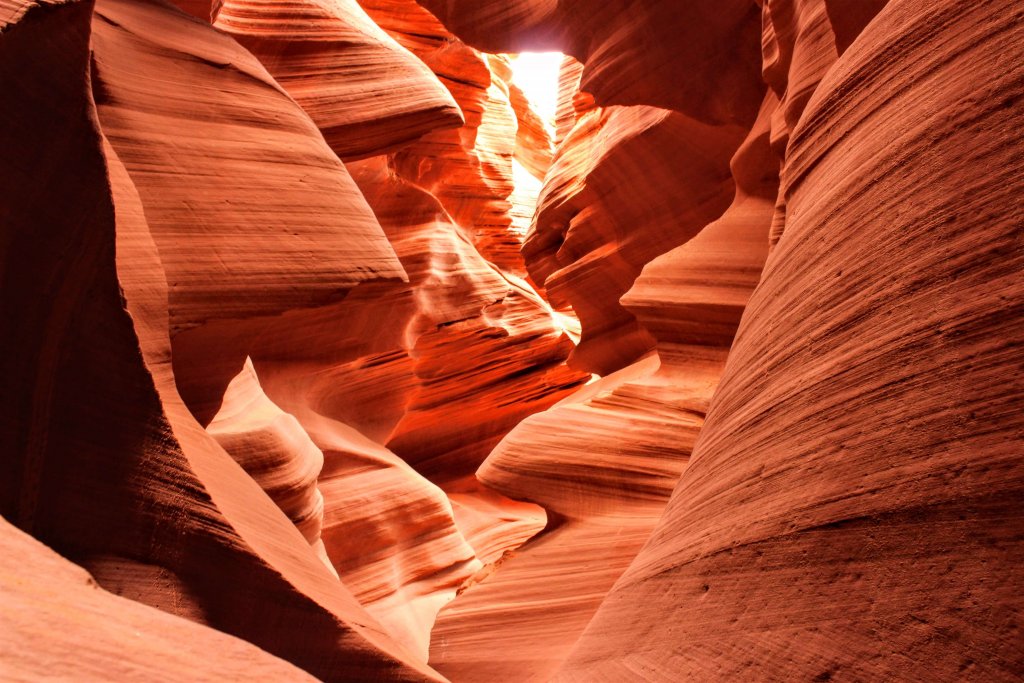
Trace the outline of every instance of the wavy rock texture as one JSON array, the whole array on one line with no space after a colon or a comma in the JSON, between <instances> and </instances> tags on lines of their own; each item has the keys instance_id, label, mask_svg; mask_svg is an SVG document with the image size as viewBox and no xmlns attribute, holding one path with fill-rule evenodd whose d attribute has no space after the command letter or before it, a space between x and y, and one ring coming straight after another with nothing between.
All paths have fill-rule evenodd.
<instances>
[{"instance_id":1,"label":"wavy rock texture","mask_svg":"<svg viewBox=\"0 0 1024 683\"><path fill-rule=\"evenodd\" d=\"M556 146L561 145L565 138L573 129L582 115L596 107L593 96L581 90L581 82L584 66L571 56L565 55L560 66L558 86L558 97L556 106L555 137Z\"/></svg>"},{"instance_id":2,"label":"wavy rock texture","mask_svg":"<svg viewBox=\"0 0 1024 683\"><path fill-rule=\"evenodd\" d=\"M0 510L0 679L469 681L1018 680L1021 670L1024 389L1023 204L1024 11L1011 0L645 0L281 0L0 0ZM512 81L511 58L526 48L565 52L555 122L542 122Z\"/></svg>"},{"instance_id":3,"label":"wavy rock texture","mask_svg":"<svg viewBox=\"0 0 1024 683\"><path fill-rule=\"evenodd\" d=\"M457 586L481 568L472 549L456 527L451 505L443 492L378 442L404 411L405 390L416 384L409 359L400 351L403 326L408 317L409 288L385 283L358 288L341 304L315 309L288 312L248 341L262 390L280 409L293 416L324 459L317 484L324 499L321 536L331 563L345 585L397 640L425 660L427 637L437 609L454 595ZM381 334L387 325L399 324L393 335ZM210 428L216 434L217 421Z\"/></svg>"},{"instance_id":4,"label":"wavy rock texture","mask_svg":"<svg viewBox=\"0 0 1024 683\"><path fill-rule=\"evenodd\" d=\"M214 25L238 40L254 54L315 121L332 149L345 160L364 158L399 148L437 129L460 127L463 123L461 112L449 93L433 75L428 67L376 25L354 0L298 0L271 4L237 0L225 0L218 11Z\"/></svg>"},{"instance_id":5,"label":"wavy rock texture","mask_svg":"<svg viewBox=\"0 0 1024 683\"><path fill-rule=\"evenodd\" d=\"M361 171L361 185L412 276L409 284L362 285L339 304L286 312L281 318L252 321L218 320L188 334L176 356L194 364L191 373L209 377L211 367L227 364L235 348L249 353L268 397L294 415L327 462L319 483L325 498L323 539L333 567L359 600L402 642L425 658L430 628L437 610L482 566L465 537L488 559L523 541L545 523L541 510L509 501L466 480L494 445L521 417L549 406L577 386L584 377L560 365L572 347L543 302L522 283L512 281L479 256L435 197L395 176L381 157L350 166ZM393 55L416 59L398 45L369 41L362 10L344 5L248 6L227 2L214 22L248 44L295 98L307 108L336 153L348 158L351 144L364 144L358 129L333 126L330 111L355 108L375 121L387 114L370 92L346 91L353 73L375 74L384 59L395 83L409 82L426 91L448 93L422 63L411 69ZM508 187L517 124L503 82L492 76L488 59L445 35L457 60L438 58L454 90L462 85L468 125L458 131L440 131L429 136L452 141L454 163L470 187L484 188L488 195L469 198L458 189L449 191L451 210L461 209L466 227L481 226L480 212L498 215L500 232L519 249L509 232ZM443 493L395 455L459 495L455 510ZM483 126L494 117L501 125L484 135ZM375 79L374 87L390 92L394 84ZM499 193L492 190L488 173L497 173ZM465 88L466 73L481 85ZM438 23L413 4L418 15Z\"/></svg>"},{"instance_id":6,"label":"wavy rock texture","mask_svg":"<svg viewBox=\"0 0 1024 683\"><path fill-rule=\"evenodd\" d=\"M824 75L792 131L782 177L786 225L749 306L693 457L658 528L602 606L557 680L804 679L1015 680L1023 666L1019 641L1023 470L1019 438L1024 384L1006 369L1021 364L1022 225L1019 104L1024 96L1022 14L1013 2L919 4L892 0Z\"/></svg>"},{"instance_id":7,"label":"wavy rock texture","mask_svg":"<svg viewBox=\"0 0 1024 683\"><path fill-rule=\"evenodd\" d=\"M512 65L504 60L492 59L490 63L491 67L508 87L510 103L515 113L517 124L514 158L537 180L542 182L553 161L554 146L550 129L551 122L545 122L535 110L522 89L513 82Z\"/></svg>"},{"instance_id":8,"label":"wavy rock texture","mask_svg":"<svg viewBox=\"0 0 1024 683\"><path fill-rule=\"evenodd\" d=\"M171 289L172 331L196 319L204 324L174 337L175 379L201 420L222 405L224 379L248 355L261 360L276 348L312 343L317 337L295 337L296 330L318 324L322 336L351 319L343 305L321 305L341 298L360 282L383 276L394 281L406 277L369 206L315 127L250 54L209 28L203 33L211 45L198 42L194 23L169 17L146 17L141 7L118 6L111 26L131 28L133 36L149 35L150 44L122 36L102 22L95 41L97 71L102 84L101 119L115 146L126 151L128 169L140 190L168 278L178 286ZM290 472L296 479L282 484L263 483L324 556L313 535L319 515L315 489L309 480L315 468L315 448L326 448L290 425L288 439L294 447L244 456L244 439L222 423L210 430L243 461L273 460L279 473ZM369 606L368 591L378 598L400 591L410 574L452 559L440 548L405 572L394 571L383 583L364 584L345 574L346 585ZM384 468L394 487L407 489L390 502L421 501L437 495L392 461ZM193 79L224 83L209 93L213 121L188 121L194 114ZM152 135L153 125L165 126L170 94L177 93L177 112L194 137ZM367 511L348 519L345 500L327 500L328 540L337 537L334 526L357 522ZM394 628L390 632L424 660L423 633ZM139 65L167 69L168 77L147 89L149 82L132 77ZM459 538L449 512L430 518L443 529L436 534L450 541ZM176 173L166 173L154 162L172 158ZM224 163L217 181L208 178L212 162ZM210 53L216 50L229 69L212 66ZM178 197L191 208L184 223ZM387 558L394 566L406 566L394 552ZM348 569L353 559L338 556L337 564ZM328 489L338 495L354 493L334 485ZM226 146L213 132L223 136L240 141ZM181 57L187 47L203 59ZM263 221L272 221L278 228L268 232ZM243 235L249 251L236 248ZM157 110L152 103L157 96L165 105ZM267 284L281 288L279 298ZM351 549L343 545L334 555ZM284 311L284 318L268 317Z\"/></svg>"},{"instance_id":9,"label":"wavy rock texture","mask_svg":"<svg viewBox=\"0 0 1024 683\"><path fill-rule=\"evenodd\" d=\"M470 476L498 440L522 418L550 405L579 385L586 377L563 366L572 345L567 336L558 328L548 306L525 284L495 269L467 242L437 199L414 184L395 175L382 160L353 167L354 174L403 261L414 290L416 309L405 330L406 371L416 376L403 411L383 442L418 470L438 482Z\"/></svg>"},{"instance_id":10,"label":"wavy rock texture","mask_svg":"<svg viewBox=\"0 0 1024 683\"><path fill-rule=\"evenodd\" d=\"M835 62L838 56L836 40L824 0L802 0L766 3L763 9L762 70L765 80L781 100L772 124L772 146L781 160L785 157L792 131L799 121L810 98L824 75ZM772 245L777 242L785 224L786 196L779 194L771 237ZM872 3L858 4L862 8Z\"/></svg>"},{"instance_id":11,"label":"wavy rock texture","mask_svg":"<svg viewBox=\"0 0 1024 683\"><path fill-rule=\"evenodd\" d=\"M261 387L251 360L247 358L243 369L228 386L220 409L207 428L208 432L262 488L295 525L327 565L331 565L320 536L323 523L324 499L316 484L324 463L323 454L312 441L295 418L283 411L268 398Z\"/></svg>"},{"instance_id":12,"label":"wavy rock texture","mask_svg":"<svg viewBox=\"0 0 1024 683\"><path fill-rule=\"evenodd\" d=\"M325 498L323 540L333 567L359 600L403 643L426 658L429 631L437 610L483 566L530 537L545 524L543 511L480 488L470 477L496 442L523 417L547 407L579 386L586 377L563 366L572 345L543 301L523 283L501 273L479 255L433 196L391 172L384 156L349 165L408 272L409 283L363 284L337 305L289 312L254 329L227 320L207 325L202 338L231 349L245 345L268 398L296 418L326 460L319 484ZM435 483L452 493L451 503ZM210 430L219 436L216 420Z\"/></svg>"},{"instance_id":13,"label":"wavy rock texture","mask_svg":"<svg viewBox=\"0 0 1024 683\"><path fill-rule=\"evenodd\" d=\"M330 304L361 282L372 279L405 277L400 265L364 199L309 117L289 98L254 57L224 35L154 5L110 2L96 12L94 43L97 98L101 123L138 189L170 286L171 331L174 344L175 378L185 400L204 424L214 415L228 382L239 372L247 354L243 339L233 348L229 339L202 331L202 326L228 319L259 327L259 319L293 309ZM195 82L210 84L197 92Z\"/></svg>"},{"instance_id":14,"label":"wavy rock texture","mask_svg":"<svg viewBox=\"0 0 1024 683\"><path fill-rule=\"evenodd\" d=\"M433 13L454 33L474 47L490 52L514 52L544 50L563 51L585 64L581 89L594 95L600 105L649 105L679 111L707 124L736 123L749 126L753 121L760 101L759 56L756 46L759 29L758 6L749 0L697 0L681 4L672 0L618 0L596 4L588 0L422 0L422 4Z\"/></svg>"},{"instance_id":15,"label":"wavy rock texture","mask_svg":"<svg viewBox=\"0 0 1024 683\"><path fill-rule=\"evenodd\" d=\"M241 637L325 679L390 677L420 681L441 679L388 636L319 561L303 537L252 479L206 434L177 396L170 360L168 289L141 198L119 158L100 133L89 82L90 3L70 3L54 10L35 11L0 35L0 88L20 105L4 109L3 147L14 152L3 164L4 187L12 190L5 201L4 286L4 318L22 321L17 327L4 326L5 384L1 402L12 420L3 422L4 462L2 514L89 570L101 585L126 596ZM104 3L97 23L124 25L145 19L173 28L179 15L166 6L140 2L130 4ZM29 173L8 160L34 160ZM47 178L46 193L38 191L37 177Z\"/></svg>"},{"instance_id":16,"label":"wavy rock texture","mask_svg":"<svg viewBox=\"0 0 1024 683\"><path fill-rule=\"evenodd\" d=\"M395 173L431 193L473 243L482 256L505 272L525 277L525 268L520 254L521 240L512 229L513 160L523 144L517 144L517 133L520 127L507 82L508 64L504 57L484 54L468 46L446 30L436 18L412 0L361 0L362 5L374 20L397 40L426 63L455 98L465 118L465 125L458 129L437 131L394 155ZM544 163L543 153L533 152L532 164ZM527 156L523 151L519 151L520 158Z\"/></svg>"},{"instance_id":17,"label":"wavy rock texture","mask_svg":"<svg viewBox=\"0 0 1024 683\"><path fill-rule=\"evenodd\" d=\"M0 645L0 671L9 681L68 680L90 681L129 680L171 682L185 679L199 681L249 681L254 677L269 680L316 681L303 671L237 638L101 590L87 573L0 518L0 590L5 608L0 612L0 627L5 635Z\"/></svg>"},{"instance_id":18,"label":"wavy rock texture","mask_svg":"<svg viewBox=\"0 0 1024 683\"><path fill-rule=\"evenodd\" d=\"M778 165L768 146L769 119L776 101L769 97L757 124L732 162L738 192L730 210L688 242L649 264L624 302L657 337L657 356L648 357L587 387L545 412L526 419L497 446L477 473L482 482L506 495L542 504L552 520L545 532L506 558L489 578L470 588L441 613L433 635L431 663L454 680L548 680L564 660L605 596L642 546L657 521L686 463L722 369L743 308L759 277L766 254ZM506 654L498 660L492 654L501 647Z\"/></svg>"},{"instance_id":19,"label":"wavy rock texture","mask_svg":"<svg viewBox=\"0 0 1024 683\"><path fill-rule=\"evenodd\" d=\"M648 261L682 243L723 212L733 191L727 162L745 134L738 126L707 126L678 113L647 107L610 107L585 111L560 145L541 193L533 225L522 250L532 280L542 285L555 306L571 306L581 323L582 337L570 360L572 366L605 375L634 361L653 347L653 339L618 302Z\"/></svg>"}]
</instances>

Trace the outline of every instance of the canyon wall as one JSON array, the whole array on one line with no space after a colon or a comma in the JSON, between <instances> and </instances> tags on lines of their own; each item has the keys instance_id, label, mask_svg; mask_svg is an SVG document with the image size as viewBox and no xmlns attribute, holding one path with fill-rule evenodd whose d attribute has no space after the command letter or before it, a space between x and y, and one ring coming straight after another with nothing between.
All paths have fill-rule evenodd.
<instances>
[{"instance_id":1,"label":"canyon wall","mask_svg":"<svg viewBox=\"0 0 1024 683\"><path fill-rule=\"evenodd\" d=\"M337 680L342 681L1015 680L1024 669L1020 646L1024 472L1024 243L1024 11L1011 0L731 0L586 2L582 0L0 0L0 349L0 601L0 677L16 680ZM516 82L515 52L562 51L556 120L544 121Z\"/></svg>"},{"instance_id":2,"label":"canyon wall","mask_svg":"<svg viewBox=\"0 0 1024 683\"><path fill-rule=\"evenodd\" d=\"M1014 3L909 2L892 0L854 41L828 36L843 3L797 3L785 32L773 11L765 42L768 56L789 57L789 80L774 138L786 141L774 249L748 308L693 456L656 530L604 602L555 680L696 679L886 680L1012 680L1023 670L1019 634L1024 464L1021 459L1021 241L1024 207L1019 200L1024 23ZM846 46L840 58L826 68L822 59Z\"/></svg>"}]
</instances>

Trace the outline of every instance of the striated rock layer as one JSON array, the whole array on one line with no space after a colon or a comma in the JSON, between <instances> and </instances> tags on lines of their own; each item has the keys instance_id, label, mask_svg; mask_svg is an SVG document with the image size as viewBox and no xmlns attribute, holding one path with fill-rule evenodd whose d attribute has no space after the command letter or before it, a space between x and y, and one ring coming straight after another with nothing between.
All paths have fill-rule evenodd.
<instances>
[{"instance_id":1,"label":"striated rock layer","mask_svg":"<svg viewBox=\"0 0 1024 683\"><path fill-rule=\"evenodd\" d=\"M432 74L428 67L376 25L354 0L298 0L271 4L237 0L224 0L213 24L246 46L314 120L335 152L346 161L376 155L402 146L440 128L459 127L463 122L461 112L449 93Z\"/></svg>"},{"instance_id":2,"label":"striated rock layer","mask_svg":"<svg viewBox=\"0 0 1024 683\"><path fill-rule=\"evenodd\" d=\"M572 346L548 307L526 284L497 267L510 244L519 263L519 242L509 230L512 157L525 144L550 145L539 135L517 144L517 117L530 114L524 103L511 107L505 60L483 55L461 44L415 3L364 3L396 37L437 70L440 81L424 65L403 71L394 54L412 56L401 47L368 38L370 30L351 31L366 19L359 8L309 2L283 6L224 4L214 22L250 47L286 90L308 110L336 154L351 160L351 143L365 143L356 128L334 126L331 112L357 110L375 120L388 115L386 99L403 77L460 105L466 124L454 131L447 120L435 120L423 140L391 155L348 164L401 260L410 281L357 286L342 302L314 308L293 307L279 318L220 319L178 337L177 358L188 376L210 377L236 348L248 353L265 395L296 419L326 461L319 482L324 498L323 543L329 562L352 592L397 638L426 659L429 631L437 610L483 565L536 532L544 523L543 511L482 489L470 476L492 447L522 417L545 408L579 385L585 376L562 365ZM347 90L355 73L373 73L387 62L395 82L374 80L366 91ZM221 400L214 389L195 410ZM223 439L215 419L210 432ZM543 163L543 155L532 154L535 166Z\"/></svg>"},{"instance_id":3,"label":"striated rock layer","mask_svg":"<svg viewBox=\"0 0 1024 683\"><path fill-rule=\"evenodd\" d=\"M513 84L507 56L486 55L462 42L413 0L360 0L362 6L387 32L426 63L456 99L465 118L465 125L457 130L437 131L395 155L395 172L433 194L485 258L506 272L525 277L526 271L520 251L523 242L513 225L514 159L530 174L541 180L551 160L552 144L548 130L528 105L521 90Z\"/></svg>"},{"instance_id":4,"label":"striated rock layer","mask_svg":"<svg viewBox=\"0 0 1024 683\"><path fill-rule=\"evenodd\" d=\"M228 385L221 408L206 430L263 489L294 524L327 565L331 566L320 537L323 520L324 499L316 484L324 463L323 454L312 441L295 418L281 410L264 393L251 361L247 359L242 371Z\"/></svg>"},{"instance_id":5,"label":"striated rock layer","mask_svg":"<svg viewBox=\"0 0 1024 683\"><path fill-rule=\"evenodd\" d=\"M1024 666L1020 650L1024 401L1023 203L1024 12L1010 0L690 0L421 0L0 0L0 493L0 678L424 681L1017 680ZM512 58L528 48L564 52L555 121L542 121L512 79Z\"/></svg>"},{"instance_id":6,"label":"striated rock layer","mask_svg":"<svg viewBox=\"0 0 1024 683\"><path fill-rule=\"evenodd\" d=\"M526 419L499 444L477 473L482 482L509 496L540 503L551 518L545 533L506 558L484 582L470 588L441 613L433 635L431 663L454 680L548 680L562 663L608 592L639 550L657 522L695 443L745 304L758 279L765 257L778 165L769 148L769 120L777 100L768 97L758 123L732 161L737 192L730 210L692 239L650 263L623 302L657 338L657 353L586 387L548 411ZM490 654L506 642L517 645L498 661Z\"/></svg>"},{"instance_id":7,"label":"striated rock layer","mask_svg":"<svg viewBox=\"0 0 1024 683\"><path fill-rule=\"evenodd\" d=\"M534 222L524 244L523 255L532 279L541 285L555 306L571 306L581 322L582 337L570 361L574 366L603 375L629 364L651 349L654 340L617 301L633 283L645 263L688 240L725 209L733 190L727 163L744 133L738 126L707 126L678 113L647 107L612 107L585 110L561 143L542 189Z\"/></svg>"},{"instance_id":8,"label":"striated rock layer","mask_svg":"<svg viewBox=\"0 0 1024 683\"><path fill-rule=\"evenodd\" d=\"M644 104L684 112L709 125L733 122L750 125L758 108L759 94L757 37L759 28L758 5L750 0L695 0L682 4L672 0L648 0L642 3L623 0L598 3L583 0L420 0L423 5L436 14L453 32L473 46L491 52L519 52L529 50L557 50L573 56L584 64L582 90L593 93L600 105L625 105Z\"/></svg>"},{"instance_id":9,"label":"striated rock layer","mask_svg":"<svg viewBox=\"0 0 1024 683\"><path fill-rule=\"evenodd\" d=\"M784 229L753 296L694 454L656 531L605 601L556 680L811 679L1015 680L1024 666L1019 641L1022 535L1021 384L1021 335L1022 283L1020 125L1024 36L1019 8L1013 2L960 3L891 1L822 77L790 133L780 192L786 199ZM790 11L814 13L816 3L797 3Z\"/></svg>"},{"instance_id":10,"label":"striated rock layer","mask_svg":"<svg viewBox=\"0 0 1024 683\"><path fill-rule=\"evenodd\" d=\"M5 608L0 612L0 627L5 635L0 644L0 673L9 681L67 680L90 681L127 680L172 682L184 679L199 681L249 681L254 677L267 680L316 681L303 671L237 638L101 590L89 574L0 518L0 594Z\"/></svg>"},{"instance_id":11,"label":"striated rock layer","mask_svg":"<svg viewBox=\"0 0 1024 683\"><path fill-rule=\"evenodd\" d=\"M4 206L3 318L21 323L2 327L5 350L2 441L5 454L0 505L4 516L90 570L99 584L117 593L244 638L326 680L386 677L420 681L441 679L391 638L318 560L312 548L267 495L196 422L178 396L171 368L167 285L160 256L149 230L147 206L114 149L102 136L90 86L90 2L43 10L34 7L0 35L0 88L19 105L5 109L3 175L5 188L11 189ZM96 25L133 28L122 49L143 46L146 27L164 27L158 40L173 42L180 15L163 4L105 2L97 10ZM134 63L177 54L158 46ZM107 54L117 53L116 33L104 28ZM379 262L369 257L361 265L371 270ZM46 192L39 191L38 177L47 178ZM35 164L27 172L12 162ZM207 27L211 43L221 39ZM190 32L202 25L186 20Z\"/></svg>"}]
</instances>

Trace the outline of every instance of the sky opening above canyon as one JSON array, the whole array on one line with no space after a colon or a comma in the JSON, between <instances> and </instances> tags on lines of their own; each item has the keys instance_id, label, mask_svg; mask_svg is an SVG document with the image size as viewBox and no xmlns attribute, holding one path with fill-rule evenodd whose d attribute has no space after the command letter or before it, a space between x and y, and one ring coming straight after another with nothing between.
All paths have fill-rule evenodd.
<instances>
[{"instance_id":1,"label":"sky opening above canyon","mask_svg":"<svg viewBox=\"0 0 1024 683\"><path fill-rule=\"evenodd\" d=\"M559 52L525 52L511 57L512 82L522 90L534 110L545 123L550 133L554 136L554 125L557 109L560 67L565 55ZM513 182L516 190L512 200L514 207L512 229L520 238L524 238L529 229L537 199L542 187L541 181L533 176L518 160L513 160Z\"/></svg>"},{"instance_id":2,"label":"sky opening above canyon","mask_svg":"<svg viewBox=\"0 0 1024 683\"><path fill-rule=\"evenodd\" d=\"M513 83L521 88L535 110L553 131L557 106L559 73L564 54L557 52L525 52L511 59L512 79Z\"/></svg>"}]
</instances>

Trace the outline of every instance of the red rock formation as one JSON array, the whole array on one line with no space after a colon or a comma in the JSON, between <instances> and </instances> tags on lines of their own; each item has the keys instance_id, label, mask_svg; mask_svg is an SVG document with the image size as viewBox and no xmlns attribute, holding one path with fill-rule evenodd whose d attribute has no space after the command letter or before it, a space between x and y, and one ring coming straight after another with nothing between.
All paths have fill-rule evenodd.
<instances>
[{"instance_id":1,"label":"red rock formation","mask_svg":"<svg viewBox=\"0 0 1024 683\"><path fill-rule=\"evenodd\" d=\"M440 680L385 634L318 560L306 542L269 498L200 427L177 395L171 370L166 284L139 194L116 154L100 134L89 83L89 3L68 3L53 9L31 9L0 35L0 88L19 106L5 108L3 130L5 203L4 282L3 319L21 321L17 327L3 325L5 387L0 399L8 419L0 432L4 444L2 514L91 570L99 583L129 597L238 635L324 678L391 676L406 680ZM146 25L167 27L160 40L173 41L179 15L162 4L105 2L96 24L135 28L127 44L140 45ZM28 174L14 160L32 160ZM38 178L48 179L43 193Z\"/></svg>"},{"instance_id":2,"label":"red rock formation","mask_svg":"<svg viewBox=\"0 0 1024 683\"><path fill-rule=\"evenodd\" d=\"M363 169L361 183L413 277L409 284L363 286L341 303L314 309L289 310L279 319L217 320L179 337L175 355L189 375L209 376L211 367L226 364L236 348L250 354L267 395L295 417L328 460L320 482L325 498L324 546L342 580L395 637L426 658L427 637L436 611L481 565L455 524L452 508L442 492L404 464L385 445L439 482L459 489L459 510L488 557L524 540L543 524L543 515L533 507L513 504L501 510L487 506L501 497L460 482L475 469L496 441L525 415L548 406L581 382L581 376L560 366L571 347L542 301L521 283L513 283L479 257L432 195L392 176L380 159L352 166ZM375 122L389 113L365 93L366 103L346 101L348 80L355 69L371 72L403 49L367 41L365 29L359 33L361 49L351 49L336 33L363 12L357 8L301 5L318 20L303 34L282 29L294 25L294 7L268 9L227 3L215 22L250 46L298 101L306 106L336 152L348 157L351 143L363 144L355 127L336 127L325 113L352 106ZM506 97L497 106L468 97L466 106L480 108L469 129L478 142L453 131L454 155L469 181L488 189L484 154L493 154L510 170L515 118ZM423 65L411 70L398 63L390 67L396 83L403 79L446 92ZM495 90L486 58L463 46L460 53L480 69L483 86ZM509 125L497 128L490 139L476 134L495 108ZM318 70L330 48L344 52L346 59L331 75ZM464 199L468 227L491 196ZM444 74L462 79L466 65L454 62ZM519 246L508 232L508 201L502 200L503 233ZM314 57L296 45L317 46ZM504 145L508 153L490 152L494 144Z\"/></svg>"},{"instance_id":3,"label":"red rock formation","mask_svg":"<svg viewBox=\"0 0 1024 683\"><path fill-rule=\"evenodd\" d=\"M299 669L237 638L101 590L90 575L0 518L0 592L5 607L0 612L0 628L5 636L0 642L0 670L6 680L29 681L65 679L83 681L134 680L161 681L249 681L255 677L268 680L316 681Z\"/></svg>"},{"instance_id":4,"label":"red rock formation","mask_svg":"<svg viewBox=\"0 0 1024 683\"><path fill-rule=\"evenodd\" d=\"M206 429L261 487L290 519L327 565L331 565L320 536L323 521L324 499L316 484L324 462L323 455L294 417L284 412L265 395L251 361L247 359L242 371L228 385L221 408Z\"/></svg>"},{"instance_id":5,"label":"red rock formation","mask_svg":"<svg viewBox=\"0 0 1024 683\"><path fill-rule=\"evenodd\" d=\"M255 54L274 77L305 110L318 125L333 150L345 160L363 158L399 148L436 129L458 127L464 122L456 103L424 63L394 41L368 17L355 0L293 0L276 4L256 3L249 0L225 0L217 14L214 26L228 33Z\"/></svg>"},{"instance_id":6,"label":"red rock formation","mask_svg":"<svg viewBox=\"0 0 1024 683\"><path fill-rule=\"evenodd\" d=\"M757 38L759 25L757 6L751 0L697 0L681 4L672 0L649 0L643 3L620 0L596 4L588 0L419 0L456 34L473 46L489 52L518 52L530 50L555 50L570 54L585 65L581 89L594 95L600 105L625 105L644 104L681 111L704 123L751 123L758 108L759 94Z\"/></svg>"},{"instance_id":7,"label":"red rock formation","mask_svg":"<svg viewBox=\"0 0 1024 683\"><path fill-rule=\"evenodd\" d=\"M222 334L205 332L201 327L222 320L251 321L292 309L328 304L365 279L403 277L402 270L371 212L340 162L325 144L315 126L250 54L221 34L178 15L153 9L151 5L109 2L98 9L94 39L96 89L101 123L138 189L170 284L171 331L174 342L175 380L189 405L204 424L213 416L228 381L238 373L247 353L244 340L234 347ZM163 73L160 79L142 78L145 73ZM197 95L195 82L210 83ZM178 134L167 135L168 126L177 126Z\"/></svg>"},{"instance_id":8,"label":"red rock formation","mask_svg":"<svg viewBox=\"0 0 1024 683\"><path fill-rule=\"evenodd\" d=\"M749 306L695 453L658 528L602 606L557 679L597 681L642 675L646 680L830 679L1014 680L1024 666L1019 646L1021 516L1019 503L1024 487L1019 435L1024 384L1008 368L1020 366L1022 293L1020 121L1024 35L1019 8L1007 1L974 4L949 1L923 4L893 0L822 77L791 134L782 177L786 225Z\"/></svg>"},{"instance_id":9,"label":"red rock formation","mask_svg":"<svg viewBox=\"0 0 1024 683\"><path fill-rule=\"evenodd\" d=\"M514 111L518 126L516 131L515 158L526 170L538 180L543 180L553 160L554 148L549 126L534 109L522 89L512 82L513 75L510 64L502 60L491 59L490 64L493 71L497 72L501 79L508 87L510 103Z\"/></svg>"},{"instance_id":10,"label":"red rock formation","mask_svg":"<svg viewBox=\"0 0 1024 683\"><path fill-rule=\"evenodd\" d=\"M564 56L559 73L559 86L555 125L556 129L555 144L560 145L575 126L580 116L595 107L593 96L581 90L580 86L583 70L582 64L570 56Z\"/></svg>"},{"instance_id":11,"label":"red rock formation","mask_svg":"<svg viewBox=\"0 0 1024 683\"><path fill-rule=\"evenodd\" d=\"M651 263L623 301L658 340L658 357L649 357L586 387L546 412L527 418L500 443L477 473L481 481L506 495L540 503L553 519L546 532L503 561L486 581L469 589L440 614L433 636L431 663L454 680L548 680L563 661L612 586L637 553L658 520L694 444L747 298L757 282L768 246L767 239L777 181L777 163L768 146L769 119L776 101L769 97L756 126L731 163L738 191L730 210L694 238ZM518 646L499 660L490 656L503 642Z\"/></svg>"},{"instance_id":12,"label":"red rock formation","mask_svg":"<svg viewBox=\"0 0 1024 683\"><path fill-rule=\"evenodd\" d=\"M571 305L582 325L582 338L570 361L575 367L605 375L634 361L652 348L654 340L618 302L648 261L687 240L725 209L733 190L729 177L728 160L744 135L740 127L703 125L681 114L648 107L613 107L582 112L576 125L561 143L542 190L533 226L522 251L532 279L542 285L555 306Z\"/></svg>"},{"instance_id":13,"label":"red rock formation","mask_svg":"<svg viewBox=\"0 0 1024 683\"><path fill-rule=\"evenodd\" d=\"M447 31L431 14L411 0L361 0L361 4L375 21L428 65L451 93L462 110L466 124L458 130L436 131L394 156L394 172L433 195L484 257L505 272L526 276L520 254L521 240L510 228L512 223L510 197L514 189L512 161L517 151L516 134L519 127L506 80L502 78L508 64L474 50Z\"/></svg>"},{"instance_id":14,"label":"red rock formation","mask_svg":"<svg viewBox=\"0 0 1024 683\"><path fill-rule=\"evenodd\" d=\"M292 679L420 681L827 680L1015 680L1024 665L1020 650L1024 401L1021 104L1024 99L1024 12L1009 0L915 2L911 0L610 0L303 0L0 0L0 453L0 514L36 540L0 521L0 678ZM566 52L553 132L511 82L510 55L529 48Z\"/></svg>"},{"instance_id":15,"label":"red rock formation","mask_svg":"<svg viewBox=\"0 0 1024 683\"><path fill-rule=\"evenodd\" d=\"M414 289L416 308L405 329L405 359L395 355L386 361L399 365L397 372L412 376L404 408L385 434L383 442L418 470L439 483L457 480L472 473L498 440L524 416L547 407L579 385L585 377L563 366L572 344L556 324L546 305L527 285L493 268L462 236L437 199L410 182L394 176L383 161L353 165L353 171L402 260ZM351 415L352 424L362 426L356 415Z\"/></svg>"}]
</instances>

